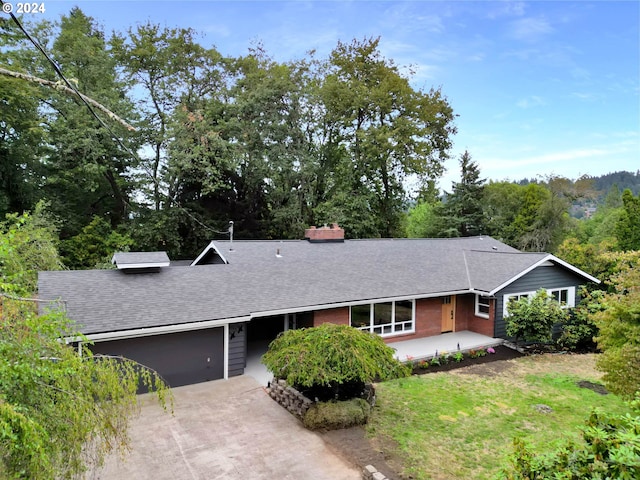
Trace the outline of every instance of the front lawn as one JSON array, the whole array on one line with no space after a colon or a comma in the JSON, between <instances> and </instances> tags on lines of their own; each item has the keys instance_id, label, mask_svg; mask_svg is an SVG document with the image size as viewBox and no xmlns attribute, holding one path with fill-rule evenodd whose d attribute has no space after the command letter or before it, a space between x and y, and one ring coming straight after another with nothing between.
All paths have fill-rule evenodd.
<instances>
[{"instance_id":1,"label":"front lawn","mask_svg":"<svg viewBox=\"0 0 640 480\"><path fill-rule=\"evenodd\" d=\"M495 477L512 451L512 438L519 435L534 447L549 448L561 441L564 436L578 437L579 429L593 408L614 412L625 412L626 408L622 401L612 394L604 395L576 384L581 381L599 383L600 373L594 369L595 355L544 355L474 366L454 371L405 378L377 385L377 402L367 428L374 442L399 462L397 466L408 479L483 479Z\"/></svg>"}]
</instances>

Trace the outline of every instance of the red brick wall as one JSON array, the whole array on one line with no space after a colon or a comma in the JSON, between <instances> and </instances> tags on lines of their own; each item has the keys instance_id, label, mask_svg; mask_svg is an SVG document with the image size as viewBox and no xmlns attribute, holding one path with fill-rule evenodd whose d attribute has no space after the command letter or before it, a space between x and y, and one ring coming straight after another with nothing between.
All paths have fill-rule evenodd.
<instances>
[{"instance_id":1,"label":"red brick wall","mask_svg":"<svg viewBox=\"0 0 640 480\"><path fill-rule=\"evenodd\" d=\"M397 341L427 337L441 334L442 320L442 298L416 299L415 333L395 336L385 338L385 342L390 343ZM494 330L494 321L480 317L475 317L475 295L460 295L456 296L455 331L468 330L488 336L493 336ZM344 307L313 311L313 326L318 326L324 323L332 323L342 325L349 325L349 307ZM492 301L489 318L493 319L495 314L495 301Z\"/></svg>"},{"instance_id":2,"label":"red brick wall","mask_svg":"<svg viewBox=\"0 0 640 480\"><path fill-rule=\"evenodd\" d=\"M415 333L415 337L418 338L441 334L442 322L442 298L429 298L427 299L420 299L416 300L416 312Z\"/></svg>"},{"instance_id":3,"label":"red brick wall","mask_svg":"<svg viewBox=\"0 0 640 480\"><path fill-rule=\"evenodd\" d=\"M489 316L489 319L482 317L475 316L475 295L469 295L471 306L471 308L468 319L467 329L473 332L488 336L493 337L494 333L495 303L495 299L491 300Z\"/></svg>"},{"instance_id":4,"label":"red brick wall","mask_svg":"<svg viewBox=\"0 0 640 480\"><path fill-rule=\"evenodd\" d=\"M441 298L430 298L428 299L420 299L416 300L415 324L415 333L411 334L394 336L385 338L385 343L392 343L395 341L400 341L409 340L415 338L421 338L441 334L441 322L442 302Z\"/></svg>"},{"instance_id":5,"label":"red brick wall","mask_svg":"<svg viewBox=\"0 0 640 480\"><path fill-rule=\"evenodd\" d=\"M342 307L333 309L319 310L315 311L313 315L313 326L318 326L324 323L331 323L341 325L349 325L349 307Z\"/></svg>"},{"instance_id":6,"label":"red brick wall","mask_svg":"<svg viewBox=\"0 0 640 480\"><path fill-rule=\"evenodd\" d=\"M494 323L493 319L495 314L495 301L492 301L490 309L490 315L489 319L482 317L475 316L475 294L470 294L466 295L461 295L457 296L455 331L467 330L489 336L493 337L494 329Z\"/></svg>"},{"instance_id":7,"label":"red brick wall","mask_svg":"<svg viewBox=\"0 0 640 480\"><path fill-rule=\"evenodd\" d=\"M467 295L456 295L456 301L455 322L454 331L469 330L469 321L474 315L475 304L474 303L474 297Z\"/></svg>"}]
</instances>

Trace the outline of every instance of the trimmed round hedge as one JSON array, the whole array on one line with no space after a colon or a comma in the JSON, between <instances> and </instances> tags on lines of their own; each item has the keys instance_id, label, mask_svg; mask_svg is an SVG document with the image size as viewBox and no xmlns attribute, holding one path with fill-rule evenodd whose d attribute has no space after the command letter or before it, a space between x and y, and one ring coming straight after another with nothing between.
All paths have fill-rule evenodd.
<instances>
[{"instance_id":1,"label":"trimmed round hedge","mask_svg":"<svg viewBox=\"0 0 640 480\"><path fill-rule=\"evenodd\" d=\"M381 337L349 326L326 323L321 326L287 331L280 334L270 345L262 360L275 377L285 379L288 384L304 388L315 386L332 387L353 382L367 383L408 376L411 368L394 358L394 350L385 344Z\"/></svg>"}]
</instances>

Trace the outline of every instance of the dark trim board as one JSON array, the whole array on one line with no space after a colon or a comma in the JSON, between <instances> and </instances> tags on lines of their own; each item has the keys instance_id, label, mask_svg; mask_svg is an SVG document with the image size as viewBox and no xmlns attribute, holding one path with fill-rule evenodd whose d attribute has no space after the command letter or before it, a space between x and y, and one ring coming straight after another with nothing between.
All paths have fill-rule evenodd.
<instances>
[{"instance_id":1,"label":"dark trim board","mask_svg":"<svg viewBox=\"0 0 640 480\"><path fill-rule=\"evenodd\" d=\"M96 354L117 355L123 356L155 370L165 379L171 387L179 386L224 378L224 327L219 327L210 329L117 340L97 342L89 348Z\"/></svg>"}]
</instances>

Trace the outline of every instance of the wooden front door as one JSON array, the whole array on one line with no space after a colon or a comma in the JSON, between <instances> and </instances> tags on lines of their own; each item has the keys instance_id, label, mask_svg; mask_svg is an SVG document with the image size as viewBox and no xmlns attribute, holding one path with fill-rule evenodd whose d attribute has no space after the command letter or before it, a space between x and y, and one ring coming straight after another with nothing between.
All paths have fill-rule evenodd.
<instances>
[{"instance_id":1,"label":"wooden front door","mask_svg":"<svg viewBox=\"0 0 640 480\"><path fill-rule=\"evenodd\" d=\"M442 333L454 331L455 323L455 296L446 296L442 298L442 326L441 331Z\"/></svg>"}]
</instances>

